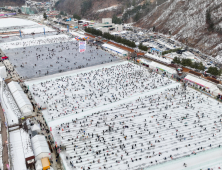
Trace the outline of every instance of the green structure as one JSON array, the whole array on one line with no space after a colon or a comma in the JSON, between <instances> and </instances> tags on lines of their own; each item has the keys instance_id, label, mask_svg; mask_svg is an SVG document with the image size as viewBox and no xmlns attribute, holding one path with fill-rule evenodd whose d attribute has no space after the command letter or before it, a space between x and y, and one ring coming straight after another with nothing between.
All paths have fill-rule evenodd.
<instances>
[{"instance_id":1,"label":"green structure","mask_svg":"<svg viewBox=\"0 0 222 170\"><path fill-rule=\"evenodd\" d=\"M37 14L37 10L34 8L33 8L26 6L22 6L21 9L22 13L27 14Z\"/></svg>"}]
</instances>

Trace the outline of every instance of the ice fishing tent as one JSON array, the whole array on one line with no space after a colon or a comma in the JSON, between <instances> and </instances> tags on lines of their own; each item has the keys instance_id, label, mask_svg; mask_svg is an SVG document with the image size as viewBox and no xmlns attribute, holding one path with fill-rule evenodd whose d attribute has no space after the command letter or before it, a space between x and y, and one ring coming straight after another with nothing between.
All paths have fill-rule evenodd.
<instances>
[{"instance_id":1,"label":"ice fishing tent","mask_svg":"<svg viewBox=\"0 0 222 170\"><path fill-rule=\"evenodd\" d=\"M41 135L36 135L31 139L33 150L35 155L35 159L37 160L41 160L42 158L49 157L47 158L51 159L51 153L49 149L48 144L45 138L45 136Z\"/></svg>"},{"instance_id":2,"label":"ice fishing tent","mask_svg":"<svg viewBox=\"0 0 222 170\"><path fill-rule=\"evenodd\" d=\"M13 81L9 83L8 86L15 100L23 115L24 116L28 116L32 115L33 106L32 106L30 101L29 100L27 96L23 91L19 84L16 82Z\"/></svg>"}]
</instances>

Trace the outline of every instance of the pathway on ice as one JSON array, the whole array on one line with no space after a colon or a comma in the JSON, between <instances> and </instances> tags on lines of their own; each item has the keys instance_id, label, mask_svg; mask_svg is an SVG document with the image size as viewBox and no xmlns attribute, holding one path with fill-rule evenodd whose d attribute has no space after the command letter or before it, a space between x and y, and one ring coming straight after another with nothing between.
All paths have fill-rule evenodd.
<instances>
[{"instance_id":1,"label":"pathway on ice","mask_svg":"<svg viewBox=\"0 0 222 170\"><path fill-rule=\"evenodd\" d=\"M156 94L157 92L164 91L167 89L171 88L175 88L177 86L181 84L179 83L174 83L169 85L155 89L146 93L144 93L132 95L132 97L129 97L125 99L123 99L117 102L106 105L101 106L97 107L94 108L81 113L77 114L68 115L56 120L48 121L48 126L51 127L56 127L54 126L58 125L62 123L66 123L69 122L73 119L79 118L83 118L84 116L88 116L92 114L93 113L100 111L110 109L108 108L113 108L121 104L128 103L128 102L136 100L136 99L144 97L150 95ZM44 116L46 115L45 113Z\"/></svg>"}]
</instances>

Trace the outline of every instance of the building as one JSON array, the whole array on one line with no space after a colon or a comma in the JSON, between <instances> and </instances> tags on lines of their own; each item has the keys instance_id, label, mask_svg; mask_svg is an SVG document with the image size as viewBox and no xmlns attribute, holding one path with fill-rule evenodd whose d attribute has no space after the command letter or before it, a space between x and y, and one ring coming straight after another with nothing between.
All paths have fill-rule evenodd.
<instances>
[{"instance_id":1,"label":"building","mask_svg":"<svg viewBox=\"0 0 222 170\"><path fill-rule=\"evenodd\" d=\"M193 63L194 62L197 61L195 59L195 55L192 53L188 51L185 52L183 52L181 57L187 59L191 59Z\"/></svg>"},{"instance_id":2,"label":"building","mask_svg":"<svg viewBox=\"0 0 222 170\"><path fill-rule=\"evenodd\" d=\"M22 13L27 14L37 14L38 12L36 8L35 7L23 6L21 8Z\"/></svg>"},{"instance_id":3,"label":"building","mask_svg":"<svg viewBox=\"0 0 222 170\"><path fill-rule=\"evenodd\" d=\"M41 160L41 159L46 157L50 159L51 159L51 152L50 152L48 144L45 138L45 136L41 135L35 135L31 140L34 153L36 161L37 160Z\"/></svg>"},{"instance_id":4,"label":"building","mask_svg":"<svg viewBox=\"0 0 222 170\"><path fill-rule=\"evenodd\" d=\"M127 56L128 54L128 52L126 51L111 45L107 44L103 44L102 46L104 49L108 49L107 50L112 52L113 53L117 54L121 56Z\"/></svg>"},{"instance_id":5,"label":"building","mask_svg":"<svg viewBox=\"0 0 222 170\"><path fill-rule=\"evenodd\" d=\"M30 101L27 96L22 89L20 85L16 82L13 81L9 83L8 86L16 102L22 113L24 117L32 115L33 106L32 105L30 102Z\"/></svg>"},{"instance_id":6,"label":"building","mask_svg":"<svg viewBox=\"0 0 222 170\"><path fill-rule=\"evenodd\" d=\"M112 18L102 18L102 23L105 24L112 24Z\"/></svg>"}]
</instances>

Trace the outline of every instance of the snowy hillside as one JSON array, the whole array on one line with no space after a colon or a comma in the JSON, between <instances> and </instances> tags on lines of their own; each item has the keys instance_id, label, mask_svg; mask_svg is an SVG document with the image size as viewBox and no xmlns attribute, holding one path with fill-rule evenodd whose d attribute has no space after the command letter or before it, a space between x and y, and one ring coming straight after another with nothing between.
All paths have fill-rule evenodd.
<instances>
[{"instance_id":1,"label":"snowy hillside","mask_svg":"<svg viewBox=\"0 0 222 170\"><path fill-rule=\"evenodd\" d=\"M221 18L222 14L222 0L168 0L168 1L154 9L151 13L148 14L144 17L138 22L141 27L146 28L150 28L155 27L155 31L162 32L166 34L172 34L175 38L188 45L196 48L208 54L215 56L220 55L222 56L222 46L221 42L222 28L222 22ZM208 12L210 20L213 25L213 30L209 29L210 25L206 18Z\"/></svg>"}]
</instances>

